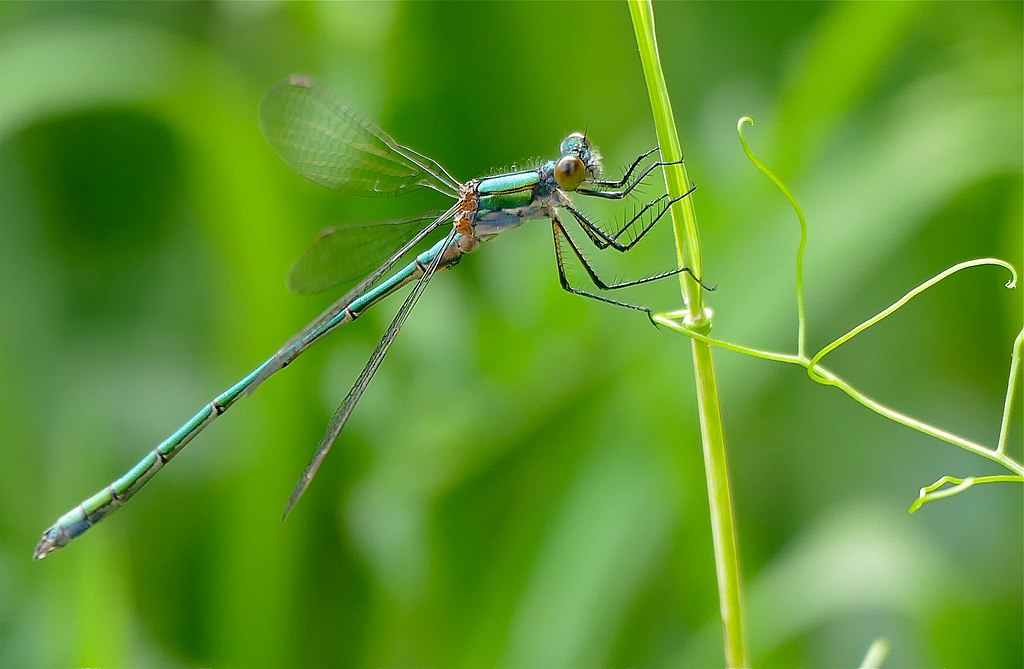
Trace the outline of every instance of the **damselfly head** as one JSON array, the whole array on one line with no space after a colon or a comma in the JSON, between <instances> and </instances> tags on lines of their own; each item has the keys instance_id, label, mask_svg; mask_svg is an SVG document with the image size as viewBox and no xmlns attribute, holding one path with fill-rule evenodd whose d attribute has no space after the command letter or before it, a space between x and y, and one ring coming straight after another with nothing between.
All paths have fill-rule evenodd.
<instances>
[{"instance_id":1,"label":"damselfly head","mask_svg":"<svg viewBox=\"0 0 1024 669\"><path fill-rule=\"evenodd\" d=\"M600 175L601 165L600 154L584 133L574 132L564 139L560 146L561 157L555 165L554 176L560 188L567 191L573 191L584 182L597 179Z\"/></svg>"}]
</instances>

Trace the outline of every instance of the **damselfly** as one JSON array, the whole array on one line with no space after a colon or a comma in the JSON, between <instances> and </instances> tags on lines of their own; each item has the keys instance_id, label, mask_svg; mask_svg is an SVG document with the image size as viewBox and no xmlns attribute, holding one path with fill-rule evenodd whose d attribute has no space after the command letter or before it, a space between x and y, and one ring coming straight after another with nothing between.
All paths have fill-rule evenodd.
<instances>
[{"instance_id":1,"label":"damselfly","mask_svg":"<svg viewBox=\"0 0 1024 669\"><path fill-rule=\"evenodd\" d=\"M529 220L550 219L561 286L571 293L650 313L649 309L571 286L565 271L563 253L568 246L599 290L613 290L692 271L683 267L633 281L604 282L590 265L558 216L557 209L566 210L598 249L630 250L662 217L674 201L664 194L643 206L617 230L607 232L574 207L567 194L614 199L624 198L663 161L652 162L631 180L633 174L657 148L638 156L619 180L602 180L600 156L584 134L572 133L561 142L559 157L534 168L459 182L437 162L393 140L388 134L305 78L294 77L279 84L267 94L261 108L262 129L270 143L287 164L311 181L344 193L367 196L392 196L428 187L456 201L444 212L394 222L336 227L322 234L294 265L289 276L289 287L298 292L317 292L343 284L358 283L267 360L205 406L125 474L59 518L43 535L33 554L37 560L62 547L123 505L208 424L329 332L356 319L370 307L408 283L414 284L347 396L336 411L314 455L296 485L286 505L285 516L301 496L331 448L389 348L435 272L453 266L479 245ZM444 237L395 272L392 268L428 236L449 223L451 228Z\"/></svg>"}]
</instances>

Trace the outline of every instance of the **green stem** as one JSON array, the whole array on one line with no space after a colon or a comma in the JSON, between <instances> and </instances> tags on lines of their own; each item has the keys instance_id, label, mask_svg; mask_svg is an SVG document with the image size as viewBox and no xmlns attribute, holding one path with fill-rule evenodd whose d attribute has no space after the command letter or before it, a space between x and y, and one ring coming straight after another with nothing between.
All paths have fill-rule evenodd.
<instances>
[{"instance_id":1,"label":"green stem","mask_svg":"<svg viewBox=\"0 0 1024 669\"><path fill-rule=\"evenodd\" d=\"M737 538L726 455L723 425L710 343L691 338L690 342L695 375L696 393L702 438L723 632L726 664L730 667L750 667L743 621L743 606ZM655 34L653 10L649 0L627 0L650 98L662 159L666 161L680 160L683 155L660 62ZM671 211L680 266L692 268L697 277L703 276L693 197L687 197L674 204ZM710 329L710 316L705 310L700 286L685 274L681 274L681 289L688 313L687 324L695 330L707 333ZM683 163L664 167L666 185L670 197L679 197L686 191L689 183Z\"/></svg>"},{"instance_id":2,"label":"green stem","mask_svg":"<svg viewBox=\"0 0 1024 669\"><path fill-rule=\"evenodd\" d=\"M1021 367L1022 345L1024 345L1024 329L1016 337L1013 347L1007 390L1005 397L1003 413L997 445L997 453L1005 454L1007 436L1011 417L1014 398L1016 393L1017 383Z\"/></svg>"},{"instance_id":3,"label":"green stem","mask_svg":"<svg viewBox=\"0 0 1024 669\"><path fill-rule=\"evenodd\" d=\"M883 663L889 652L890 646L888 639L877 639L871 645L860 666L861 669L879 669Z\"/></svg>"}]
</instances>

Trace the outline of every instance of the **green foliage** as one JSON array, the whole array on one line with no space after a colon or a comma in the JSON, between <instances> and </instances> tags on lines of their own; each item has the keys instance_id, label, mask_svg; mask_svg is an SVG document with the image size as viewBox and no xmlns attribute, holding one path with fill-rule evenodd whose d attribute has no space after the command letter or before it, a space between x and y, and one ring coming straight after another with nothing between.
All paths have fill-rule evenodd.
<instances>
[{"instance_id":1,"label":"green foliage","mask_svg":"<svg viewBox=\"0 0 1024 669\"><path fill-rule=\"evenodd\" d=\"M256 110L264 93L287 73L311 73L392 134L465 178L554 150L566 132L587 126L613 171L656 142L626 7L609 3L81 3L0 4L0 244L3 456L0 483L0 666L706 666L722 664L720 623L698 429L680 337L651 327L644 317L576 299L558 289L546 226L531 226L474 255L432 283L318 478L285 524L278 522L288 492L395 306L384 307L311 351L209 429L119 514L41 564L29 558L40 531L69 505L116 475L290 336L331 299L290 296L283 284L288 268L319 230L340 223L399 218L443 205L428 194L385 200L348 198L304 182L278 160L260 135ZM759 119L758 148L805 206L810 224L806 265L808 349L814 351L921 280L966 258L997 257L1022 266L1021 7L1017 4L667 4L656 7L667 86L683 131L700 216L705 280L714 284L715 336L782 349L792 333L792 212L737 149L732 124L743 113ZM906 493L950 472L1005 473L979 470L978 458L875 416L779 366L721 354L716 359L730 447L752 654L762 666L855 666L870 640L884 635L892 649L885 666L1021 666L1023 516L1018 487L992 484L908 516ZM886 403L980 443L993 443L1022 302L983 269L959 274L829 355L829 367ZM672 266L669 226L625 257L594 257L607 272L633 277ZM677 307L676 285L666 281L629 297L665 310ZM1006 453L1020 461L1020 404L1008 422ZM587 208L609 224L622 207Z\"/></svg>"}]
</instances>

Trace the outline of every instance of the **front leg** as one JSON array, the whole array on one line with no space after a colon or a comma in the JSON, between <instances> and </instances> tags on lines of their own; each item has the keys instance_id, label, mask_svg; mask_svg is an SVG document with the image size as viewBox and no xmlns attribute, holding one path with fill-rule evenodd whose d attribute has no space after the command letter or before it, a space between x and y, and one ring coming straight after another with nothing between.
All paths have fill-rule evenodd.
<instances>
[{"instance_id":1,"label":"front leg","mask_svg":"<svg viewBox=\"0 0 1024 669\"><path fill-rule=\"evenodd\" d=\"M634 170L642 160L656 150L652 149L635 160L621 180L617 181L593 181L592 184L599 187L599 189L577 188L574 192L585 196L609 199L622 199L632 192L639 184L657 168L671 165L682 164L683 160L675 161L657 161L649 166L632 182L627 183ZM623 190L600 190L606 188L614 189L623 188Z\"/></svg>"},{"instance_id":2,"label":"front leg","mask_svg":"<svg viewBox=\"0 0 1024 669\"><path fill-rule=\"evenodd\" d=\"M597 187L614 189L623 187L628 181L633 172L639 165L642 161L657 151L659 147L655 147L640 155L634 160L621 179L616 181L612 180L596 180L590 183Z\"/></svg>"}]
</instances>

